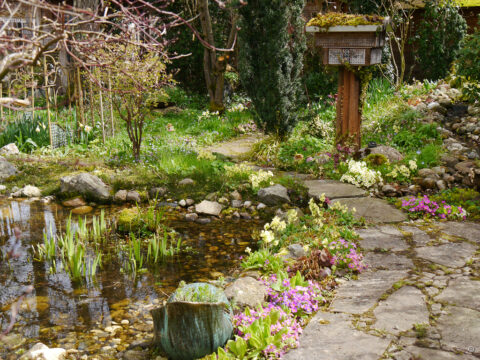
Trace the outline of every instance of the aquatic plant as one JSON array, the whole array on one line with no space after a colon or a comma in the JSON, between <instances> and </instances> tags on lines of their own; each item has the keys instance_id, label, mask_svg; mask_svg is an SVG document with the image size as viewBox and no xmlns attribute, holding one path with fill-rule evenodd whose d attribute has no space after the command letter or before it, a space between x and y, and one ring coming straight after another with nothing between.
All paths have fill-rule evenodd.
<instances>
[{"instance_id":1,"label":"aquatic plant","mask_svg":"<svg viewBox=\"0 0 480 360\"><path fill-rule=\"evenodd\" d=\"M130 237L128 245L129 256L129 260L131 265L131 270L135 270L134 273L138 271L139 270L143 269L143 265L144 257L141 251L141 246L142 242L141 238L137 238L134 233L130 233Z\"/></svg>"},{"instance_id":2,"label":"aquatic plant","mask_svg":"<svg viewBox=\"0 0 480 360\"><path fill-rule=\"evenodd\" d=\"M43 244L38 244L36 247L32 246L37 261L49 260L50 261L55 259L56 255L56 247L55 238L53 234L49 236L45 231L43 234Z\"/></svg>"},{"instance_id":3,"label":"aquatic plant","mask_svg":"<svg viewBox=\"0 0 480 360\"><path fill-rule=\"evenodd\" d=\"M147 261L152 261L150 262L157 263L161 259L169 256L173 256L181 251L181 238L179 237L174 247L175 237L175 233L173 232L167 233L167 231L164 231L163 236L155 234L149 238L148 243Z\"/></svg>"}]
</instances>

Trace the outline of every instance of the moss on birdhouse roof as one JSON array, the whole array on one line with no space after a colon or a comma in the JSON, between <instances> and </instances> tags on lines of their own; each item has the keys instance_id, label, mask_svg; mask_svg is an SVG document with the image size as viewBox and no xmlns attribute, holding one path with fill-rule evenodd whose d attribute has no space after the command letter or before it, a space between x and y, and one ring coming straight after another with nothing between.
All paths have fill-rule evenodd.
<instances>
[{"instance_id":1,"label":"moss on birdhouse roof","mask_svg":"<svg viewBox=\"0 0 480 360\"><path fill-rule=\"evenodd\" d=\"M329 28L335 26L347 26L370 25L383 25L384 18L380 16L372 15L363 15L349 14L333 12L330 12L325 14L319 14L308 22L307 26L315 26L323 28Z\"/></svg>"}]
</instances>

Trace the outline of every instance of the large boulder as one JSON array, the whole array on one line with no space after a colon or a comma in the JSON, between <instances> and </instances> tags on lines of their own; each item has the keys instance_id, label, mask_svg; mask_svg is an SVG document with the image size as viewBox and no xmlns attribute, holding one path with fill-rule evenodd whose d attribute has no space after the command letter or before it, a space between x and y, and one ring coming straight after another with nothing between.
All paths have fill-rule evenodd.
<instances>
[{"instance_id":1,"label":"large boulder","mask_svg":"<svg viewBox=\"0 0 480 360\"><path fill-rule=\"evenodd\" d=\"M226 288L225 294L230 301L237 305L241 307L249 307L253 309L262 304L267 296L267 286L250 276L246 276L238 279Z\"/></svg>"},{"instance_id":2,"label":"large boulder","mask_svg":"<svg viewBox=\"0 0 480 360\"><path fill-rule=\"evenodd\" d=\"M110 199L110 188L100 179L96 176L92 175L88 173L82 173L74 175L66 176L60 179L61 193L76 193L84 195L89 198L98 201L104 202Z\"/></svg>"},{"instance_id":3,"label":"large boulder","mask_svg":"<svg viewBox=\"0 0 480 360\"><path fill-rule=\"evenodd\" d=\"M6 180L8 178L17 174L17 170L16 167L7 161L2 157L0 157L0 181Z\"/></svg>"},{"instance_id":4,"label":"large boulder","mask_svg":"<svg viewBox=\"0 0 480 360\"><path fill-rule=\"evenodd\" d=\"M19 149L18 148L15 143L11 143L4 146L0 149L0 155L15 155L20 153Z\"/></svg>"},{"instance_id":5,"label":"large boulder","mask_svg":"<svg viewBox=\"0 0 480 360\"><path fill-rule=\"evenodd\" d=\"M277 184L266 188L263 188L258 191L258 197L260 201L266 204L271 206L278 205L285 203L289 203L290 201L287 190L284 186Z\"/></svg>"},{"instance_id":6,"label":"large boulder","mask_svg":"<svg viewBox=\"0 0 480 360\"><path fill-rule=\"evenodd\" d=\"M381 145L374 148L368 149L370 154L379 154L383 155L388 158L389 162L395 162L402 161L404 157L403 156L398 150L392 147L384 145Z\"/></svg>"},{"instance_id":7,"label":"large boulder","mask_svg":"<svg viewBox=\"0 0 480 360\"><path fill-rule=\"evenodd\" d=\"M223 206L217 202L207 201L209 200L205 200L200 203L196 205L195 204L195 209L196 213L205 215L218 216L221 212L223 210Z\"/></svg>"}]
</instances>

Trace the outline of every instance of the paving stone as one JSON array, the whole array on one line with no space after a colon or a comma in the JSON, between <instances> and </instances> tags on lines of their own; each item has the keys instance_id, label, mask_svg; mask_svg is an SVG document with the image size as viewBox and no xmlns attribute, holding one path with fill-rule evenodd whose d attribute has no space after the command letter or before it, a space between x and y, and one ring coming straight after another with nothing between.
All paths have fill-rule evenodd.
<instances>
[{"instance_id":1,"label":"paving stone","mask_svg":"<svg viewBox=\"0 0 480 360\"><path fill-rule=\"evenodd\" d=\"M439 360L473 360L478 359L470 355L462 355L440 350L426 348L415 346L409 346L401 351L393 355L393 359L398 360L426 359Z\"/></svg>"},{"instance_id":2,"label":"paving stone","mask_svg":"<svg viewBox=\"0 0 480 360\"><path fill-rule=\"evenodd\" d=\"M217 153L227 157L233 158L237 158L247 154L250 152L254 144L261 140L261 136L256 134L237 138L234 140L222 143L217 144L206 149L207 150L213 153Z\"/></svg>"},{"instance_id":3,"label":"paving stone","mask_svg":"<svg viewBox=\"0 0 480 360\"><path fill-rule=\"evenodd\" d=\"M437 327L442 336L441 344L443 349L444 348L455 351L468 352L476 356L480 356L480 346L479 342L480 336L480 312L466 308L453 306L453 307L446 307L446 313L441 315L437 322Z\"/></svg>"},{"instance_id":4,"label":"paving stone","mask_svg":"<svg viewBox=\"0 0 480 360\"><path fill-rule=\"evenodd\" d=\"M446 289L439 295L435 299L435 301L440 302L446 302L452 305L460 306L468 308L475 310L480 311L480 281L471 280L467 277L460 277L462 278L457 278L450 281Z\"/></svg>"},{"instance_id":5,"label":"paving stone","mask_svg":"<svg viewBox=\"0 0 480 360\"><path fill-rule=\"evenodd\" d=\"M458 243L450 243L437 246L429 246L416 248L417 257L419 257L444 266L457 268L465 265L466 261L474 255L476 247L466 242L462 242Z\"/></svg>"},{"instance_id":6,"label":"paving stone","mask_svg":"<svg viewBox=\"0 0 480 360\"><path fill-rule=\"evenodd\" d=\"M358 280L347 282L338 289L336 297L332 303L330 309L336 311L354 314L362 314L372 307L385 292L392 287L393 284L407 276L407 272L400 270L394 271L384 270L380 270L375 272L369 271L363 273L359 275Z\"/></svg>"},{"instance_id":7,"label":"paving stone","mask_svg":"<svg viewBox=\"0 0 480 360\"><path fill-rule=\"evenodd\" d=\"M411 329L415 323L428 323L429 317L428 309L425 303L425 297L420 290L415 287L409 286L404 286L388 297L386 301L381 301L374 311L374 314L377 320L373 327L379 330L383 330L395 334Z\"/></svg>"},{"instance_id":8,"label":"paving stone","mask_svg":"<svg viewBox=\"0 0 480 360\"><path fill-rule=\"evenodd\" d=\"M390 343L389 339L379 337L367 334L352 328L350 318L344 314L325 313L319 312L313 318L304 330L300 340L300 346L286 354L282 359L289 360L368 360L380 358Z\"/></svg>"},{"instance_id":9,"label":"paving stone","mask_svg":"<svg viewBox=\"0 0 480 360\"><path fill-rule=\"evenodd\" d=\"M406 232L412 233L412 239L414 242L416 246L424 246L432 240L428 234L422 230L416 227L412 226L401 226L402 230Z\"/></svg>"},{"instance_id":10,"label":"paving stone","mask_svg":"<svg viewBox=\"0 0 480 360\"><path fill-rule=\"evenodd\" d=\"M358 230L356 231L361 238L360 243L361 247L366 250L383 249L391 251L400 251L408 249L408 246L406 242L403 238L401 232L393 226L385 226L381 227L376 227L365 229Z\"/></svg>"},{"instance_id":11,"label":"paving stone","mask_svg":"<svg viewBox=\"0 0 480 360\"><path fill-rule=\"evenodd\" d=\"M480 224L476 223L466 222L447 222L441 226L442 231L450 235L457 236L468 240L474 242L480 243Z\"/></svg>"},{"instance_id":12,"label":"paving stone","mask_svg":"<svg viewBox=\"0 0 480 360\"><path fill-rule=\"evenodd\" d=\"M332 200L335 199L343 198L362 197L366 195L365 190L359 188L353 185L344 183L339 181L331 180L311 180L303 182L307 188L309 197L314 198L318 198L325 194L325 196Z\"/></svg>"},{"instance_id":13,"label":"paving stone","mask_svg":"<svg viewBox=\"0 0 480 360\"><path fill-rule=\"evenodd\" d=\"M363 217L368 221L379 223L389 223L402 222L407 220L406 215L401 211L390 205L387 201L375 198L366 197L362 198L349 198L334 200L334 202L339 202L347 206L351 211L354 207L356 211L354 215L357 219Z\"/></svg>"},{"instance_id":14,"label":"paving stone","mask_svg":"<svg viewBox=\"0 0 480 360\"><path fill-rule=\"evenodd\" d=\"M368 266L369 268L376 269L394 270L409 269L413 268L414 265L411 259L410 259L405 256L399 255L392 253L377 253L369 252L364 256L364 261Z\"/></svg>"}]
</instances>

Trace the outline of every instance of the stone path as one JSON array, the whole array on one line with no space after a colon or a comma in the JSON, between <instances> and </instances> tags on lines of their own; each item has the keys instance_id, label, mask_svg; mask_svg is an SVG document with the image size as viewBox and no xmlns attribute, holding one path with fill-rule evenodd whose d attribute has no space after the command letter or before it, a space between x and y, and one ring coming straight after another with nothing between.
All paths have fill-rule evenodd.
<instances>
[{"instance_id":1,"label":"stone path","mask_svg":"<svg viewBox=\"0 0 480 360\"><path fill-rule=\"evenodd\" d=\"M243 156L247 155L251 150L254 144L258 142L262 139L262 134L251 134L242 136L241 136L229 141L216 144L206 148L209 152L220 154L228 158L232 159L237 160Z\"/></svg>"},{"instance_id":2,"label":"stone path","mask_svg":"<svg viewBox=\"0 0 480 360\"><path fill-rule=\"evenodd\" d=\"M480 358L480 224L448 222L444 223L404 223L396 225L380 225L359 231L360 241L369 269L360 274L357 280L342 281L337 290L335 298L327 311L317 313L311 320L301 336L299 348L287 353L283 358L289 360L314 360L383 359L410 360L424 359L441 360L472 360Z\"/></svg>"}]
</instances>

